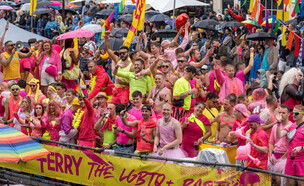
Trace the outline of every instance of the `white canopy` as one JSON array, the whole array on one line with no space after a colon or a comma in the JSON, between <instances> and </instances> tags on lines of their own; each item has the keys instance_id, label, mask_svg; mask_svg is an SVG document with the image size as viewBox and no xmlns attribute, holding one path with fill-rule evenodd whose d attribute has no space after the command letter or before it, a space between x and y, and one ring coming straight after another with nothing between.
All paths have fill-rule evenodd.
<instances>
[{"instance_id":1,"label":"white canopy","mask_svg":"<svg viewBox=\"0 0 304 186\"><path fill-rule=\"evenodd\" d=\"M38 40L49 40L46 38L41 36L25 30L14 25L10 23L9 22L9 27L7 32L6 33L4 40L4 42L8 41L9 40L13 41L14 43L18 41L23 41L21 42L27 43L29 39L34 38L35 38ZM1 19L0 22L0 34L2 35L3 31L4 33L5 26L7 21L5 19Z\"/></svg>"},{"instance_id":2,"label":"white canopy","mask_svg":"<svg viewBox=\"0 0 304 186\"><path fill-rule=\"evenodd\" d=\"M175 9L187 6L209 6L210 4L205 3L195 0L151 0L147 0L147 4L146 7L152 6L150 7L152 7L156 10L160 11L161 13L173 10L174 6L174 1L175 1Z\"/></svg>"},{"instance_id":3,"label":"white canopy","mask_svg":"<svg viewBox=\"0 0 304 186\"><path fill-rule=\"evenodd\" d=\"M106 4L110 4L119 3L122 1L120 0L106 0L101 3ZM125 0L125 5L137 5L135 4L137 3L133 4L131 0ZM136 1L138 0L134 1L136 2Z\"/></svg>"}]
</instances>

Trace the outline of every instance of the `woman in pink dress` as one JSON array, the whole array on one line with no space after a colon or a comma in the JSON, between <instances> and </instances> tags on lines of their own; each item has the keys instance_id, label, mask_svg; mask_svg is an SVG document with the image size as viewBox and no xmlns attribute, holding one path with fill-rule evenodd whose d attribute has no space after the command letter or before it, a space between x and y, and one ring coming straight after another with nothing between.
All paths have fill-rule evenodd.
<instances>
[{"instance_id":1,"label":"woman in pink dress","mask_svg":"<svg viewBox=\"0 0 304 186\"><path fill-rule=\"evenodd\" d=\"M43 133L42 117L44 113L44 108L41 103L37 103L35 106L34 111L34 116L33 116L29 126L32 132L31 131L31 136L36 137L42 137Z\"/></svg>"},{"instance_id":2,"label":"woman in pink dress","mask_svg":"<svg viewBox=\"0 0 304 186\"><path fill-rule=\"evenodd\" d=\"M179 148L179 145L182 141L182 131L180 123L175 119L171 117L172 111L172 105L165 103L163 106L163 111L162 109L163 115L164 117L158 120L157 124L156 135L154 141L154 146L153 150L154 152L149 155L153 156L157 156L177 159L184 158L186 157L184 152Z\"/></svg>"},{"instance_id":3,"label":"woman in pink dress","mask_svg":"<svg viewBox=\"0 0 304 186\"><path fill-rule=\"evenodd\" d=\"M75 89L76 87L76 81L74 81L78 78L79 74L79 64L78 66L79 60L79 51L73 48L74 46L73 39L66 39L65 42L65 46L61 52L60 53L62 65L62 80L66 85L68 90L69 89Z\"/></svg>"},{"instance_id":4,"label":"woman in pink dress","mask_svg":"<svg viewBox=\"0 0 304 186\"><path fill-rule=\"evenodd\" d=\"M205 109L205 106L203 102L196 102L194 107L194 111L189 117L189 115L182 118L183 138L181 148L183 150L188 153L188 157L193 157L197 156L198 152L196 151L199 150L195 148L195 145L199 145L199 144L203 143L204 140L209 138L211 135L211 126L210 122L207 117L202 114L204 109Z\"/></svg>"},{"instance_id":5,"label":"woman in pink dress","mask_svg":"<svg viewBox=\"0 0 304 186\"><path fill-rule=\"evenodd\" d=\"M61 121L60 121L62 113L61 114L60 108L57 102L53 101L50 101L47 106L47 111L44 115L43 119L43 128L46 129L44 134L43 137L43 138L48 139L55 141L59 141L60 135L59 137L59 132L61 129L61 124L60 126ZM58 146L58 144L52 143L45 143L51 145Z\"/></svg>"}]
</instances>

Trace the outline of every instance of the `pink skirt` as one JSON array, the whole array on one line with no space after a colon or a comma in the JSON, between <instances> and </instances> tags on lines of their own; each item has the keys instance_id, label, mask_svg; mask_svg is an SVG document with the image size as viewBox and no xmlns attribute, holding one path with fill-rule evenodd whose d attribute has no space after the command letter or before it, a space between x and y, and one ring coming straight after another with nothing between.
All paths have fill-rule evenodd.
<instances>
[{"instance_id":1,"label":"pink skirt","mask_svg":"<svg viewBox=\"0 0 304 186\"><path fill-rule=\"evenodd\" d=\"M161 147L158 147L158 149L156 153L152 152L154 153L148 154L151 156L162 157L166 158L170 158L177 159L186 158L186 156L183 150L179 148L173 149L168 149L161 155L158 154L161 149ZM151 159L151 161L164 162L166 161L162 160ZM166 162L169 163L173 163L171 162Z\"/></svg>"},{"instance_id":2,"label":"pink skirt","mask_svg":"<svg viewBox=\"0 0 304 186\"><path fill-rule=\"evenodd\" d=\"M277 163L273 164L268 160L267 169L270 171L280 173L284 173L285 168L287 159L285 158L287 157L280 159ZM273 159L277 160L277 158L272 154Z\"/></svg>"}]
</instances>

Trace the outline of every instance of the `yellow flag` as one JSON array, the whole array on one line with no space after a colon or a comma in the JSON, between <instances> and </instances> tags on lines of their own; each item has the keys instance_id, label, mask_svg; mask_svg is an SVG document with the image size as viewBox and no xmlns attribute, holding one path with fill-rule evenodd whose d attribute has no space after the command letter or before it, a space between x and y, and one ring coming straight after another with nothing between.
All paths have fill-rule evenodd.
<instances>
[{"instance_id":1,"label":"yellow flag","mask_svg":"<svg viewBox=\"0 0 304 186\"><path fill-rule=\"evenodd\" d=\"M287 11L284 11L284 17L283 21L288 21L289 19L289 13L291 12Z\"/></svg>"},{"instance_id":2,"label":"yellow flag","mask_svg":"<svg viewBox=\"0 0 304 186\"><path fill-rule=\"evenodd\" d=\"M287 28L284 26L283 27L282 37L281 44L282 46L286 46L286 40L285 33Z\"/></svg>"},{"instance_id":3,"label":"yellow flag","mask_svg":"<svg viewBox=\"0 0 304 186\"><path fill-rule=\"evenodd\" d=\"M37 0L30 0L30 15L32 15L32 12L36 10L37 4Z\"/></svg>"},{"instance_id":4,"label":"yellow flag","mask_svg":"<svg viewBox=\"0 0 304 186\"><path fill-rule=\"evenodd\" d=\"M140 18L137 29L139 31L143 30L144 20L145 22L145 16L146 2L143 2L142 5L142 9L141 13ZM143 0L145 1L147 0Z\"/></svg>"},{"instance_id":5,"label":"yellow flag","mask_svg":"<svg viewBox=\"0 0 304 186\"><path fill-rule=\"evenodd\" d=\"M146 0L138 0L137 2L136 9L134 11L133 15L133 19L132 24L130 28L126 39L125 40L123 45L128 47L130 46L132 42L134 37L137 30L141 30L143 29L143 25L145 14L145 12Z\"/></svg>"},{"instance_id":6,"label":"yellow flag","mask_svg":"<svg viewBox=\"0 0 304 186\"><path fill-rule=\"evenodd\" d=\"M277 3L277 4L279 7L282 2L282 0L278 0Z\"/></svg>"},{"instance_id":7,"label":"yellow flag","mask_svg":"<svg viewBox=\"0 0 304 186\"><path fill-rule=\"evenodd\" d=\"M253 10L253 8L255 0L250 0L249 12L252 12Z\"/></svg>"}]
</instances>

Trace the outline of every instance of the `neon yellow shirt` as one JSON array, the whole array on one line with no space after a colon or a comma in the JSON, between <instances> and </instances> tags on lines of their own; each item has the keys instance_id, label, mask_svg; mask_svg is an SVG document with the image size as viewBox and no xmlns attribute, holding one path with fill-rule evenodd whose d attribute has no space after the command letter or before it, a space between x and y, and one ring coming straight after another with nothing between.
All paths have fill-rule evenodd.
<instances>
[{"instance_id":1,"label":"neon yellow shirt","mask_svg":"<svg viewBox=\"0 0 304 186\"><path fill-rule=\"evenodd\" d=\"M207 117L209 121L213 120L219 113L217 109L215 108L211 108L210 110L206 108L205 108L203 112L203 115ZM213 122L212 124L211 122L211 135L208 139L208 141L216 139L215 138L215 134L217 130L217 122Z\"/></svg>"},{"instance_id":2,"label":"neon yellow shirt","mask_svg":"<svg viewBox=\"0 0 304 186\"><path fill-rule=\"evenodd\" d=\"M124 68L119 67L117 70L117 72L130 72L130 69L132 65L131 61L129 64L129 65ZM129 84L129 79L127 78L115 76L115 82L118 80L116 79L118 79L124 82L128 82ZM116 87L119 88L124 87L128 87L128 86L115 83L115 88ZM117 63L121 63L122 62L121 60Z\"/></svg>"},{"instance_id":3,"label":"neon yellow shirt","mask_svg":"<svg viewBox=\"0 0 304 186\"><path fill-rule=\"evenodd\" d=\"M173 89L173 96L178 96L187 92L191 90L191 87L189 82L185 79L183 78L185 77L182 77L178 79L175 83ZM191 105L191 95L188 95L188 96L184 98L184 106L182 108L186 110L189 110Z\"/></svg>"},{"instance_id":4,"label":"neon yellow shirt","mask_svg":"<svg viewBox=\"0 0 304 186\"><path fill-rule=\"evenodd\" d=\"M6 80L11 80L20 78L20 64L18 52L15 52L15 53L9 65L5 67L4 65L3 68L3 79ZM6 52L4 52L3 55L4 55L7 60L11 55Z\"/></svg>"},{"instance_id":5,"label":"neon yellow shirt","mask_svg":"<svg viewBox=\"0 0 304 186\"><path fill-rule=\"evenodd\" d=\"M149 76L145 75L141 77L137 80L135 80L135 72L117 72L116 76L124 77L129 79L129 99L132 100L132 93L136 91L137 90L141 92L142 94L146 94L149 93L152 87L151 79Z\"/></svg>"}]
</instances>

